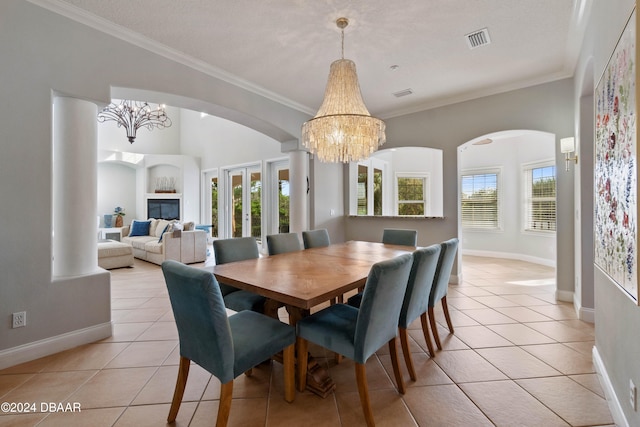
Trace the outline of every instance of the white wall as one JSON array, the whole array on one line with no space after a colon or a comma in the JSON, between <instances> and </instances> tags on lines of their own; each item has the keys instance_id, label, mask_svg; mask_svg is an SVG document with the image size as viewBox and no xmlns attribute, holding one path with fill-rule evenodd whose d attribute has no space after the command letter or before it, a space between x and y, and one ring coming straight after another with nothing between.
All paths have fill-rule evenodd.
<instances>
[{"instance_id":1,"label":"white wall","mask_svg":"<svg viewBox=\"0 0 640 427\"><path fill-rule=\"evenodd\" d=\"M101 221L101 227L104 227L104 222L103 215L113 213L115 208L119 206L125 209L125 216L123 219L123 224L129 224L133 219L140 218L136 211L136 170L128 166L116 163L98 163L98 189L97 197L98 211Z\"/></svg>"},{"instance_id":2,"label":"white wall","mask_svg":"<svg viewBox=\"0 0 640 427\"><path fill-rule=\"evenodd\" d=\"M493 143L485 145L474 145L470 142L460 148L459 166L462 173L471 173L479 169L499 169L501 174L499 185L500 189L502 226L501 230L461 229L461 245L464 253L479 255L521 259L546 265L555 266L556 258L556 242L555 233L536 233L523 231L524 206L523 201L524 184L523 179L523 165L536 162L555 161L555 138L552 134L537 132L522 132L515 136L501 136L500 132L492 135ZM565 173L563 168L556 170L556 176Z\"/></svg>"},{"instance_id":3,"label":"white wall","mask_svg":"<svg viewBox=\"0 0 640 427\"><path fill-rule=\"evenodd\" d=\"M182 154L201 158L201 170L206 170L257 161L261 159L269 159L287 156L281 152L281 143L261 133L242 125L218 117L206 115L203 117L199 112L183 109L181 115L181 133L180 138Z\"/></svg>"}]
</instances>

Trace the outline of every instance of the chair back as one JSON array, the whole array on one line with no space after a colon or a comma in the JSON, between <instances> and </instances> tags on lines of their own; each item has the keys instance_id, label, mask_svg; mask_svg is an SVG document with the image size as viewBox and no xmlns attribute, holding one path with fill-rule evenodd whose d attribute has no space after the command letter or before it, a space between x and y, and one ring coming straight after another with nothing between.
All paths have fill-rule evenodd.
<instances>
[{"instance_id":1,"label":"chair back","mask_svg":"<svg viewBox=\"0 0 640 427\"><path fill-rule=\"evenodd\" d=\"M417 230L403 229L383 229L382 243L387 244L401 245L410 246L417 246Z\"/></svg>"},{"instance_id":2,"label":"chair back","mask_svg":"<svg viewBox=\"0 0 640 427\"><path fill-rule=\"evenodd\" d=\"M448 286L452 268L457 250L458 244L458 238L452 238L440 244L441 250L432 289L429 299L429 306L432 307L446 295L448 290Z\"/></svg>"},{"instance_id":3,"label":"chair back","mask_svg":"<svg viewBox=\"0 0 640 427\"><path fill-rule=\"evenodd\" d=\"M224 384L234 378L234 345L223 299L215 276L211 273L199 268L188 266L173 260L167 260L162 263L162 268L179 336L180 350L180 355L193 361L214 375Z\"/></svg>"},{"instance_id":4,"label":"chair back","mask_svg":"<svg viewBox=\"0 0 640 427\"><path fill-rule=\"evenodd\" d=\"M278 254L291 252L298 251L302 249L300 241L297 233L283 233L281 234L270 235L266 236L269 255L274 255Z\"/></svg>"},{"instance_id":5,"label":"chair back","mask_svg":"<svg viewBox=\"0 0 640 427\"><path fill-rule=\"evenodd\" d=\"M372 266L367 279L355 327L354 344L354 360L359 363L364 363L372 354L397 335L399 317L412 265L413 254L405 254L398 257L376 263Z\"/></svg>"},{"instance_id":6,"label":"chair back","mask_svg":"<svg viewBox=\"0 0 640 427\"><path fill-rule=\"evenodd\" d=\"M330 245L330 240L329 235L327 229L316 229L318 230L303 231L302 234L304 246L305 249L313 248L318 247L325 247Z\"/></svg>"},{"instance_id":7,"label":"chair back","mask_svg":"<svg viewBox=\"0 0 640 427\"><path fill-rule=\"evenodd\" d=\"M433 245L413 251L413 262L403 303L400 315L399 326L406 329L414 320L427 311L428 307L429 296L431 291L441 249L441 247L438 243Z\"/></svg>"},{"instance_id":8,"label":"chair back","mask_svg":"<svg viewBox=\"0 0 640 427\"><path fill-rule=\"evenodd\" d=\"M259 258L259 251L255 237L245 237L243 238L235 238L214 240L213 243L214 258L217 265L250 259L255 259ZM223 297L238 290L237 288L221 283L220 287Z\"/></svg>"}]
</instances>

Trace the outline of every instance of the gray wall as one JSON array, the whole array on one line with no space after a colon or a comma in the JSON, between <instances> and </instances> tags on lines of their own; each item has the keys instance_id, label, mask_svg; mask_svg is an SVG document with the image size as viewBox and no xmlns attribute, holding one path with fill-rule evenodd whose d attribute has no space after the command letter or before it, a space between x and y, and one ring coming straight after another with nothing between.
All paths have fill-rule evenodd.
<instances>
[{"instance_id":1,"label":"gray wall","mask_svg":"<svg viewBox=\"0 0 640 427\"><path fill-rule=\"evenodd\" d=\"M301 123L309 118L306 114L251 93L186 66L91 29L25 1L7 0L0 2L0 100L0 137L4 154L0 158L0 216L5 226L0 228L0 312L4 320L0 325L0 351L97 324L109 309L109 295L91 292L102 278L79 278L54 282L51 273L51 223L52 205L51 109L53 92L105 104L133 88L155 94L171 90L172 95L148 95L147 100L202 111L243 123L281 142L298 138ZM331 227L332 238L378 240L383 227L410 227L419 229L421 246L458 235L457 212L457 146L478 136L509 129L538 130L553 133L557 138L584 133L581 150L592 148L577 112L584 82L597 80L602 72L634 4L633 0L595 1L575 80L564 80L386 120L388 147L421 146L440 148L444 153L444 219L401 219L341 218L345 213L345 168L339 165L315 165L312 169L312 225ZM625 414L631 425L640 425L640 417L630 409L627 399L629 377L640 385L640 327L640 310L609 279L595 270L596 346ZM572 294L574 274L573 175L560 175L558 182L558 290ZM26 328L10 329L10 313L27 309L29 322ZM556 144L557 168L565 167ZM589 197L588 186L579 192L583 200ZM583 242L587 241L588 227L581 227ZM583 285L582 296L593 291ZM335 218L326 209L336 207ZM90 196L96 189L85 189ZM583 219L591 214L582 210Z\"/></svg>"},{"instance_id":2,"label":"gray wall","mask_svg":"<svg viewBox=\"0 0 640 427\"><path fill-rule=\"evenodd\" d=\"M640 352L640 308L629 298L604 274L594 266L596 350L601 360L620 407L629 425L636 426L640 425L640 412L634 412L628 400L630 378L638 386L640 382L640 363L638 359ZM579 105L584 94L583 88L586 82L597 85L635 3L633 0L593 1L589 22L589 27L576 73L575 105ZM576 120L576 128L585 135L581 140L581 153L585 150L585 162L593 162L592 152L593 148L593 126L588 132L579 116ZM583 209L581 219L586 220L591 211ZM588 191L581 191L584 198L593 197ZM636 59L636 80L638 75L637 58Z\"/></svg>"},{"instance_id":3,"label":"gray wall","mask_svg":"<svg viewBox=\"0 0 640 427\"><path fill-rule=\"evenodd\" d=\"M0 228L0 315L0 356L4 350L100 324L110 320L109 273L103 272L93 276L53 281L51 263L53 253L51 240L53 195L51 187L52 167L52 93L58 93L107 105L113 97L122 98L126 90L113 88L137 88L155 93L148 100L220 115L251 126L279 141L290 140L299 134L301 123L308 119L308 115L222 81L209 75L90 28L28 2L20 0L0 1L0 82L0 136L3 152L0 158L0 217L7 226ZM28 327L11 329L11 312L27 310ZM95 197L96 188L85 188L87 197ZM173 95L157 96L169 90Z\"/></svg>"},{"instance_id":4,"label":"gray wall","mask_svg":"<svg viewBox=\"0 0 640 427\"><path fill-rule=\"evenodd\" d=\"M347 218L346 239L380 240L382 228L418 228L420 245L436 243L458 235L458 180L457 147L479 136L500 131L518 129L548 132L556 135L556 170L564 170L564 163L560 155L559 138L573 135L573 79L566 79L554 82L398 117L387 119L387 142L384 147L421 146L442 149L444 168L444 219L423 219ZM558 174L558 185L557 287L561 298L571 301L573 296L573 174ZM459 263L454 268L458 277L460 267Z\"/></svg>"}]
</instances>

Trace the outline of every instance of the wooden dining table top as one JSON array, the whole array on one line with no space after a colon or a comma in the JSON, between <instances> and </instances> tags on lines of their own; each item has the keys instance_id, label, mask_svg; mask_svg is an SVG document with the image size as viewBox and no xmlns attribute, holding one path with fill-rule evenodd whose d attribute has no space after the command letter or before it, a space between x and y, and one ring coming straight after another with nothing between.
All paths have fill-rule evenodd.
<instances>
[{"instance_id":1,"label":"wooden dining table top","mask_svg":"<svg viewBox=\"0 0 640 427\"><path fill-rule=\"evenodd\" d=\"M203 268L212 272L218 281L245 290L250 291L282 303L303 309L308 309L344 294L346 292L364 285L372 265L377 262L414 252L415 247L360 241L350 241L319 248L315 248L212 266Z\"/></svg>"}]
</instances>

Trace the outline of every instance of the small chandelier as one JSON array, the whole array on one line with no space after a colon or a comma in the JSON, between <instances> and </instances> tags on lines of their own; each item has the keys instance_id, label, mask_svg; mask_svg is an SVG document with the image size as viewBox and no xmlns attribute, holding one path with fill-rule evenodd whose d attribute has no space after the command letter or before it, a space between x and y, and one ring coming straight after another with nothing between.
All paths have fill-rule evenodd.
<instances>
[{"instance_id":1,"label":"small chandelier","mask_svg":"<svg viewBox=\"0 0 640 427\"><path fill-rule=\"evenodd\" d=\"M151 131L154 127L161 128L170 127L172 123L166 114L164 105L158 105L157 109L152 109L147 102L141 102L128 100L124 100L118 105L112 103L100 112L97 117L100 123L108 121L116 121L118 126L126 129L128 139L131 144L135 141L137 130L141 127L145 127Z\"/></svg>"},{"instance_id":2,"label":"small chandelier","mask_svg":"<svg viewBox=\"0 0 640 427\"><path fill-rule=\"evenodd\" d=\"M371 116L364 103L359 86L354 62L344 58L344 29L348 24L348 18L338 18L336 23L342 34L342 58L333 62L330 67L330 72L323 102L315 117L302 125L302 142L306 148L324 162L341 162L346 163L366 159L381 145L386 141L385 130L385 123L381 120Z\"/></svg>"}]
</instances>

